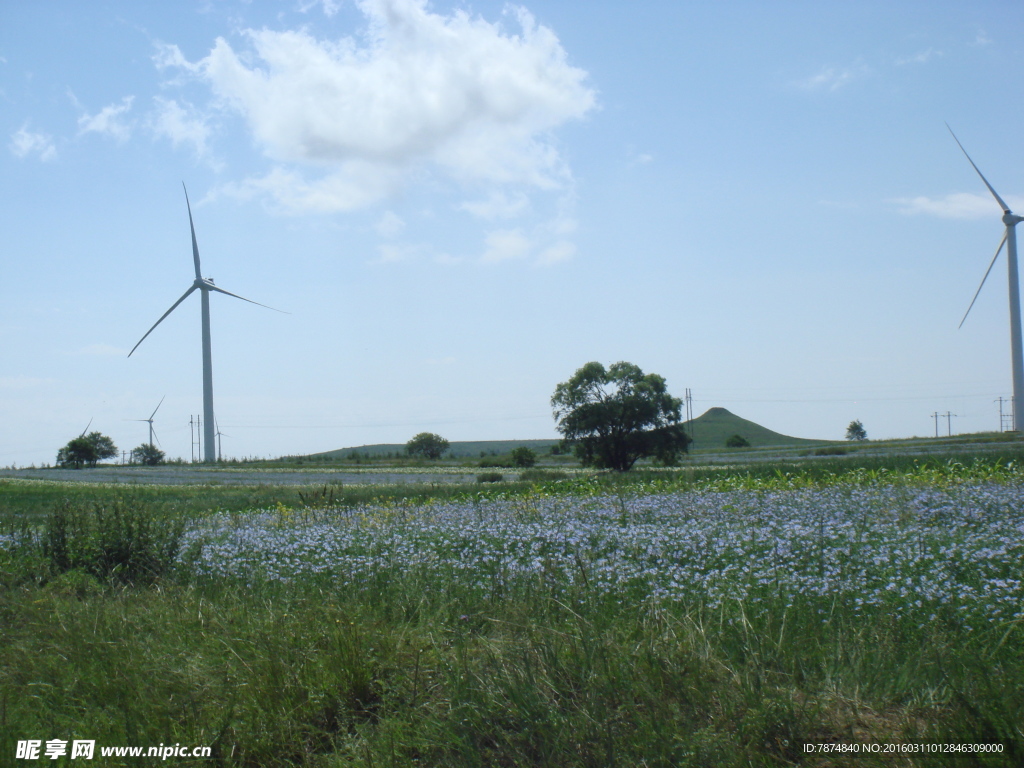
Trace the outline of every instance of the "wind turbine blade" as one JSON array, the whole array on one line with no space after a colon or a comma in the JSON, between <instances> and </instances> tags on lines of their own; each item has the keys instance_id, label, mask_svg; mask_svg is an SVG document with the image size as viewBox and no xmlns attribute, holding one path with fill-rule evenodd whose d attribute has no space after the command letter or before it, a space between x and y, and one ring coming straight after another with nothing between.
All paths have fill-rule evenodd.
<instances>
[{"instance_id":1,"label":"wind turbine blade","mask_svg":"<svg viewBox=\"0 0 1024 768\"><path fill-rule=\"evenodd\" d=\"M1008 233L1005 231L1003 237L991 262L972 300L972 301L958 327L958 329L961 328L975 302L1003 247L1007 239Z\"/></svg>"},{"instance_id":2,"label":"wind turbine blade","mask_svg":"<svg viewBox=\"0 0 1024 768\"><path fill-rule=\"evenodd\" d=\"M157 434L155 428L153 431L153 437L159 447L160 443L160 442Z\"/></svg>"},{"instance_id":3,"label":"wind turbine blade","mask_svg":"<svg viewBox=\"0 0 1024 768\"><path fill-rule=\"evenodd\" d=\"M151 420L155 415L155 414L164 400L166 396L167 395L165 395L158 404L158 405L154 410L149 418Z\"/></svg>"},{"instance_id":4,"label":"wind turbine blade","mask_svg":"<svg viewBox=\"0 0 1024 768\"><path fill-rule=\"evenodd\" d=\"M129 353L128 357L130 357L135 350L155 328L195 290L197 286L193 284L161 317L146 333L132 349Z\"/></svg>"},{"instance_id":5,"label":"wind turbine blade","mask_svg":"<svg viewBox=\"0 0 1024 768\"><path fill-rule=\"evenodd\" d=\"M1011 213L1010 208L997 193L978 168L957 138L948 124L946 123L948 129L960 148L993 196L1001 207L1004 213Z\"/></svg>"},{"instance_id":6,"label":"wind turbine blade","mask_svg":"<svg viewBox=\"0 0 1024 768\"><path fill-rule=\"evenodd\" d=\"M200 264L200 260L197 242L187 191L183 181L183 188L185 193L190 223L195 271L196 279L202 280Z\"/></svg>"},{"instance_id":7,"label":"wind turbine blade","mask_svg":"<svg viewBox=\"0 0 1024 768\"><path fill-rule=\"evenodd\" d=\"M86 428L84 429L80 435L80 437L86 436L85 435L91 425L93 418L90 418Z\"/></svg>"},{"instance_id":8,"label":"wind turbine blade","mask_svg":"<svg viewBox=\"0 0 1024 768\"><path fill-rule=\"evenodd\" d=\"M256 305L286 314L291 314L289 313L248 299L239 295L229 292L208 282L207 283L207 289L228 295Z\"/></svg>"}]
</instances>

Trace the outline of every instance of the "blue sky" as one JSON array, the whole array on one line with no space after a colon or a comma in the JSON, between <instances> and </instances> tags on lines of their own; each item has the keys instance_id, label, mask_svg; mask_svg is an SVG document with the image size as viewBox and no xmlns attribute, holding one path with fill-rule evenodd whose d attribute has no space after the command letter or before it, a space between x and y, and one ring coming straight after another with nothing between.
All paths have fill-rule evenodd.
<instances>
[{"instance_id":1,"label":"blue sky","mask_svg":"<svg viewBox=\"0 0 1024 768\"><path fill-rule=\"evenodd\" d=\"M408 439L423 430L462 440L556 437L549 401L555 386L586 362L627 360L664 377L677 397L691 389L696 413L719 405L780 433L837 440L855 418L876 438L934 434L933 412L950 413L953 432L993 430L1010 385L1006 266L1002 257L962 330L956 328L1003 234L999 211L943 125L948 122L994 187L1019 213L1024 207L1023 103L1017 81L1024 68L1024 6L1017 2L578 2L538 0L524 3L388 0L188 1L172 4L101 1L0 4L0 172L4 275L0 290L0 465L42 464L90 422L127 451L148 439L145 420L164 396L153 425L169 455L190 457L189 417L202 411L199 296L190 297L128 358L131 347L192 282L184 183L188 186L204 273L225 289L289 314L212 296L215 406L226 456L273 456Z\"/></svg>"}]
</instances>

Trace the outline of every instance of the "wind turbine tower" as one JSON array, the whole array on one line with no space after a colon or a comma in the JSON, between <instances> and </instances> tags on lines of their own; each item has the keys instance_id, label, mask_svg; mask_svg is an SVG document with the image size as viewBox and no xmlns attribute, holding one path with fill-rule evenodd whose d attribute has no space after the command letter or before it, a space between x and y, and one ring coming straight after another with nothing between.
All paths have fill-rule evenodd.
<instances>
[{"instance_id":1,"label":"wind turbine tower","mask_svg":"<svg viewBox=\"0 0 1024 768\"><path fill-rule=\"evenodd\" d=\"M161 317L137 343L129 353L129 357L158 325L191 294L198 289L201 294L203 389L204 431L204 462L213 463L217 460L216 454L213 399L212 357L210 320L210 292L217 292L270 309L274 309L225 290L216 286L211 278L203 278L201 272L200 259L189 200L185 189L186 203L188 210L190 224L195 275L194 282L186 291Z\"/></svg>"},{"instance_id":2,"label":"wind turbine tower","mask_svg":"<svg viewBox=\"0 0 1024 768\"><path fill-rule=\"evenodd\" d=\"M950 128L951 133L970 163L1003 211L1002 221L1005 226L1004 235L971 303L960 324L962 326L996 261L1004 245L1007 246L1012 374L1013 393L1012 397L1013 411L1013 430L1019 432L1024 432L1024 350L1022 346L1021 316L1016 233L1015 228L1024 218L1014 214L980 171Z\"/></svg>"}]
</instances>

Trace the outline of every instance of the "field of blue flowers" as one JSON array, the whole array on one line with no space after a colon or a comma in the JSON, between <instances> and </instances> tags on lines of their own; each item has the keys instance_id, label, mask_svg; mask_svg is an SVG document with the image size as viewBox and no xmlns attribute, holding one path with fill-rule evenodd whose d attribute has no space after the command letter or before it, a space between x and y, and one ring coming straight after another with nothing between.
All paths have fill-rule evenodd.
<instances>
[{"instance_id":1,"label":"field of blue flowers","mask_svg":"<svg viewBox=\"0 0 1024 768\"><path fill-rule=\"evenodd\" d=\"M666 494L577 497L541 494L414 505L369 505L351 509L294 510L280 505L275 509L213 516L189 531L184 551L197 577L208 580L341 582L379 590L381 583L414 577L453 589L502 594L522 584L541 581L554 591L574 592L582 585L591 595L631 601L669 601L712 611L742 603L747 613L813 602L822 611L885 612L892 616L954 623L969 628L1024 619L1024 484L973 483L946 487L844 486L784 490L686 491Z\"/></svg>"}]
</instances>

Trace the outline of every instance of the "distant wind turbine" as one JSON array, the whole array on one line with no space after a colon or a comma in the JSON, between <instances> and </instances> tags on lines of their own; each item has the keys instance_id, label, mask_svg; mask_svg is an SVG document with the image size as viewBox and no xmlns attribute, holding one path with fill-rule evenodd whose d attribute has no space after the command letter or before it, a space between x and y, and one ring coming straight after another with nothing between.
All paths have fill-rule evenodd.
<instances>
[{"instance_id":1,"label":"distant wind turbine","mask_svg":"<svg viewBox=\"0 0 1024 768\"><path fill-rule=\"evenodd\" d=\"M221 432L219 428L219 423L216 426L217 450L217 459L219 463L222 459L221 446L221 437L226 436L231 437L231 436Z\"/></svg>"},{"instance_id":2,"label":"distant wind turbine","mask_svg":"<svg viewBox=\"0 0 1024 768\"><path fill-rule=\"evenodd\" d=\"M155 434L153 424L155 414L166 397L166 394L158 404L148 419L138 420L132 420L137 421L148 422L149 426L149 439L148 444L153 447Z\"/></svg>"},{"instance_id":3,"label":"distant wind turbine","mask_svg":"<svg viewBox=\"0 0 1024 768\"><path fill-rule=\"evenodd\" d=\"M950 133L1003 211L1002 221L1005 226L1004 235L971 303L960 324L961 327L975 302L1004 245L1007 245L1009 297L1011 354L1013 393L1013 430L1020 432L1024 431L1024 350L1022 350L1022 335L1016 235L1015 227L1023 218L1014 214L977 167L947 123Z\"/></svg>"},{"instance_id":4,"label":"distant wind turbine","mask_svg":"<svg viewBox=\"0 0 1024 768\"><path fill-rule=\"evenodd\" d=\"M216 286L211 278L203 278L201 274L200 259L191 211L186 189L183 182L189 216L195 273L195 280L183 295L168 309L131 350L129 357L158 325L191 294L198 289L201 293L202 328L203 382L204 434L204 461L212 463L216 461L215 430L215 421L213 405L212 360L209 296L211 292L219 292L269 309L273 308L245 298Z\"/></svg>"}]
</instances>

